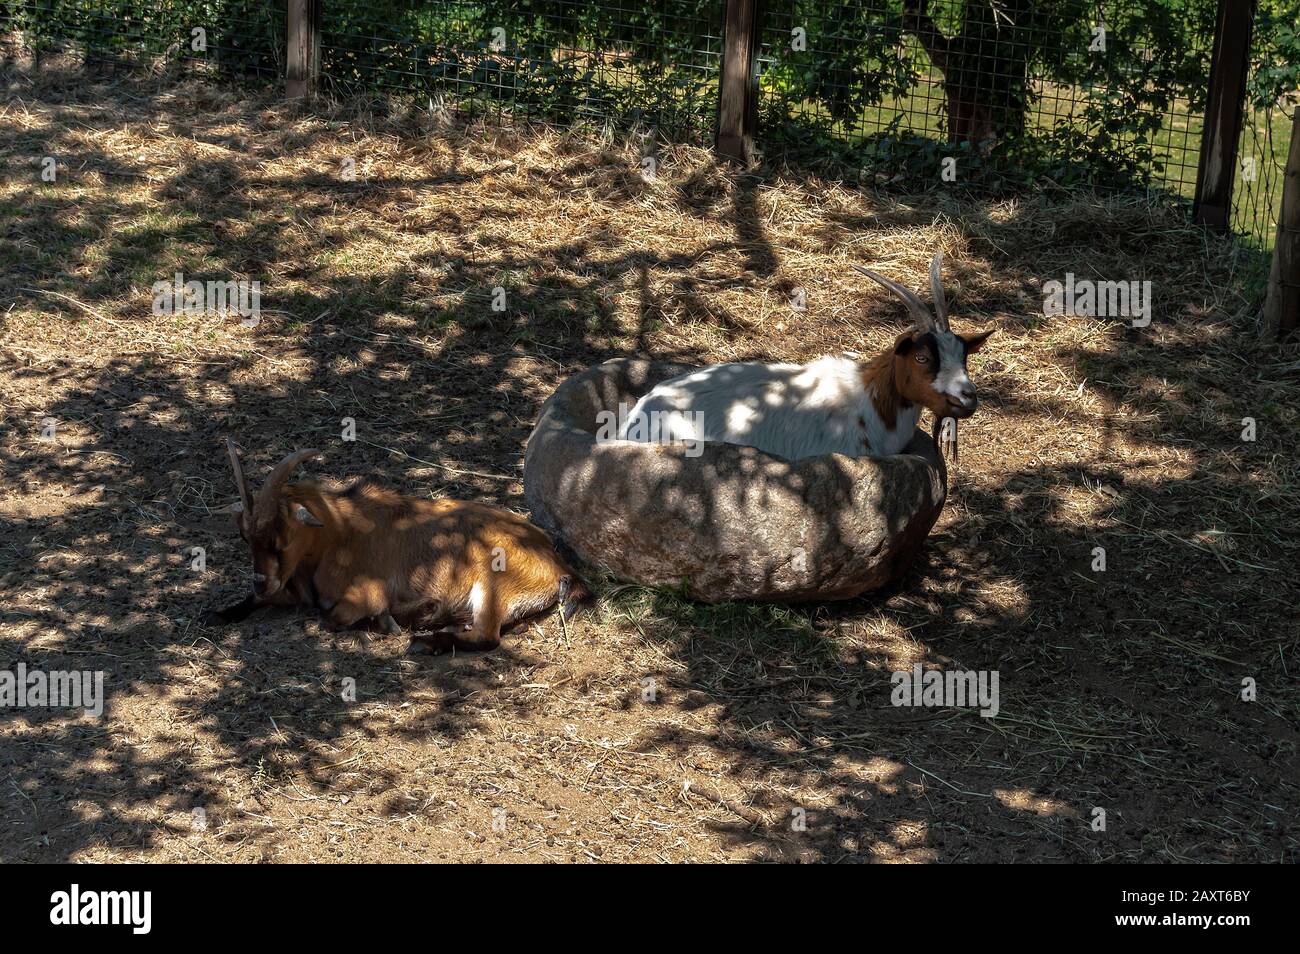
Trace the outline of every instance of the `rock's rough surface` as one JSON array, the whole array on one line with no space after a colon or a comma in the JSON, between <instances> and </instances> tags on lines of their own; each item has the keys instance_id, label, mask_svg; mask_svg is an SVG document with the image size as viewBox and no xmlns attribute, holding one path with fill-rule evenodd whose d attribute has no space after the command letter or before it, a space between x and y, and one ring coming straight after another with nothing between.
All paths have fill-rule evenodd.
<instances>
[{"instance_id":1,"label":"rock's rough surface","mask_svg":"<svg viewBox=\"0 0 1300 954\"><path fill-rule=\"evenodd\" d=\"M543 407L525 452L525 491L534 521L582 560L626 580L681 589L692 598L710 602L734 599L793 601L844 599L887 584L900 576L919 551L944 504L947 481L943 463L931 438L918 430L904 454L877 460L833 455L791 463L748 447L719 443L696 445L697 456L688 456L688 445L597 440L598 412L628 409L656 383L689 370L688 366L618 358L593 367L564 382Z\"/></svg>"}]
</instances>

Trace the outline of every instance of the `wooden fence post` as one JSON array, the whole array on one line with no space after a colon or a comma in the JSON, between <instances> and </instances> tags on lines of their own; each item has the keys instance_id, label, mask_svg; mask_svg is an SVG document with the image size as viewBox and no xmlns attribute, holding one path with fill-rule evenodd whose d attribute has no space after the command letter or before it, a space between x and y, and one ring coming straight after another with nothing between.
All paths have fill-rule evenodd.
<instances>
[{"instance_id":1,"label":"wooden fence post","mask_svg":"<svg viewBox=\"0 0 1300 954\"><path fill-rule=\"evenodd\" d=\"M1300 107L1296 107L1288 156L1282 183L1282 205L1279 217L1267 295L1262 314L1262 326L1268 332L1276 329L1277 337L1282 338L1295 333L1300 325Z\"/></svg>"},{"instance_id":2,"label":"wooden fence post","mask_svg":"<svg viewBox=\"0 0 1300 954\"><path fill-rule=\"evenodd\" d=\"M290 98L308 97L315 93L320 69L320 23L324 0L287 0L286 95Z\"/></svg>"},{"instance_id":3,"label":"wooden fence post","mask_svg":"<svg viewBox=\"0 0 1300 954\"><path fill-rule=\"evenodd\" d=\"M1231 210L1231 198L1237 163L1236 159L1241 126L1256 0L1219 0L1192 220L1218 230L1228 229Z\"/></svg>"},{"instance_id":4,"label":"wooden fence post","mask_svg":"<svg viewBox=\"0 0 1300 954\"><path fill-rule=\"evenodd\" d=\"M752 157L753 140L757 123L757 88L755 66L759 43L759 0L726 0L725 7L716 140L715 145L717 152L724 157L744 163Z\"/></svg>"}]
</instances>

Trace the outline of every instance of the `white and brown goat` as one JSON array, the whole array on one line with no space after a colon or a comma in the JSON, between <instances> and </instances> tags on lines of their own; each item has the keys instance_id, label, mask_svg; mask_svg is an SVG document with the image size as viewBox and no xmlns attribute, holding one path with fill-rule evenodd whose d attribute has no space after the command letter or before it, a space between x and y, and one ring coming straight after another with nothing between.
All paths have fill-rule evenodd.
<instances>
[{"instance_id":1,"label":"white and brown goat","mask_svg":"<svg viewBox=\"0 0 1300 954\"><path fill-rule=\"evenodd\" d=\"M916 323L886 351L866 362L847 356L826 356L805 364L732 363L712 366L661 382L636 403L619 436L629 440L634 422L663 441L712 441L748 445L791 461L833 453L879 457L900 453L912 438L923 408L934 413L936 429L944 418L968 418L977 408L977 395L966 368L967 356L980 348L993 331L963 336L950 331L947 304L941 281L942 253L935 253L929 272L933 314L915 293L861 266L856 268L903 299Z\"/></svg>"},{"instance_id":2,"label":"white and brown goat","mask_svg":"<svg viewBox=\"0 0 1300 954\"><path fill-rule=\"evenodd\" d=\"M578 577L563 563L546 534L518 515L480 503L407 497L369 481L359 481L344 492L332 492L313 482L286 484L294 469L320 452L300 449L281 460L255 498L250 492L236 447L227 442L240 500L232 509L253 555L253 593L239 603L208 615L208 623L236 622L265 605L304 605L320 609L330 630L410 627L413 650L485 650L497 647L502 631L559 603L566 621L589 594Z\"/></svg>"}]
</instances>

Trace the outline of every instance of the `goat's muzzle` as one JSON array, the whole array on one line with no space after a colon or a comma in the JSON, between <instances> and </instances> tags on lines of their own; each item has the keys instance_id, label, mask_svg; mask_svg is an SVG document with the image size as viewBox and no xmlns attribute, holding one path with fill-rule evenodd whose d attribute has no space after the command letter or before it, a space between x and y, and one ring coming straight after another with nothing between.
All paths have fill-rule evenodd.
<instances>
[{"instance_id":1,"label":"goat's muzzle","mask_svg":"<svg viewBox=\"0 0 1300 954\"><path fill-rule=\"evenodd\" d=\"M976 393L972 388L969 392L964 392L960 398L948 398L946 410L944 416L962 419L967 418L974 414L978 406L978 398Z\"/></svg>"},{"instance_id":2,"label":"goat's muzzle","mask_svg":"<svg viewBox=\"0 0 1300 954\"><path fill-rule=\"evenodd\" d=\"M268 576L264 576L260 574L254 574L253 585L253 595L259 599L265 599L269 598L279 591L282 587L281 581L274 575Z\"/></svg>"}]
</instances>

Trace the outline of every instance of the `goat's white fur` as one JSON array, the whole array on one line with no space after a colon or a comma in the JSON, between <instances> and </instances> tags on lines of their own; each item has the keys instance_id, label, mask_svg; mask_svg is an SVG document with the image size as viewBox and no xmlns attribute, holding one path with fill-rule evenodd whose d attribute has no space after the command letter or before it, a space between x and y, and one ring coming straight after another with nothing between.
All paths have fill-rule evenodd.
<instances>
[{"instance_id":1,"label":"goat's white fur","mask_svg":"<svg viewBox=\"0 0 1300 954\"><path fill-rule=\"evenodd\" d=\"M972 385L966 366L966 346L956 335L949 331L935 329L932 333L938 346L940 361L932 386L936 392L959 400Z\"/></svg>"},{"instance_id":2,"label":"goat's white fur","mask_svg":"<svg viewBox=\"0 0 1300 954\"><path fill-rule=\"evenodd\" d=\"M850 356L820 358L806 365L790 364L735 363L709 367L662 382L641 398L621 425L618 436L626 441L635 425L637 435L656 435L666 441L712 441L751 446L792 461L829 454L882 457L899 453L911 442L922 409L918 404L904 401L897 405L892 394L886 404L897 407L893 428L887 426L872 402L874 382L863 384L863 365ZM932 336L939 358L931 385L934 391L973 412L974 394L966 367L967 343L949 330L947 302L941 283L942 251L933 256L929 271L933 313L910 290L860 265L856 268L903 299L916 320L915 328Z\"/></svg>"},{"instance_id":3,"label":"goat's white fur","mask_svg":"<svg viewBox=\"0 0 1300 954\"><path fill-rule=\"evenodd\" d=\"M872 403L868 390L864 387L859 363L850 357L827 356L805 365L794 364L734 363L713 366L663 381L639 400L620 430L619 439L627 439L629 425L642 414L647 425L658 414L660 440L704 440L751 446L791 461L833 453L849 456L887 456L901 452L911 439L922 409L915 404L899 409L894 428L888 429ZM955 364L965 376L960 356Z\"/></svg>"}]
</instances>

